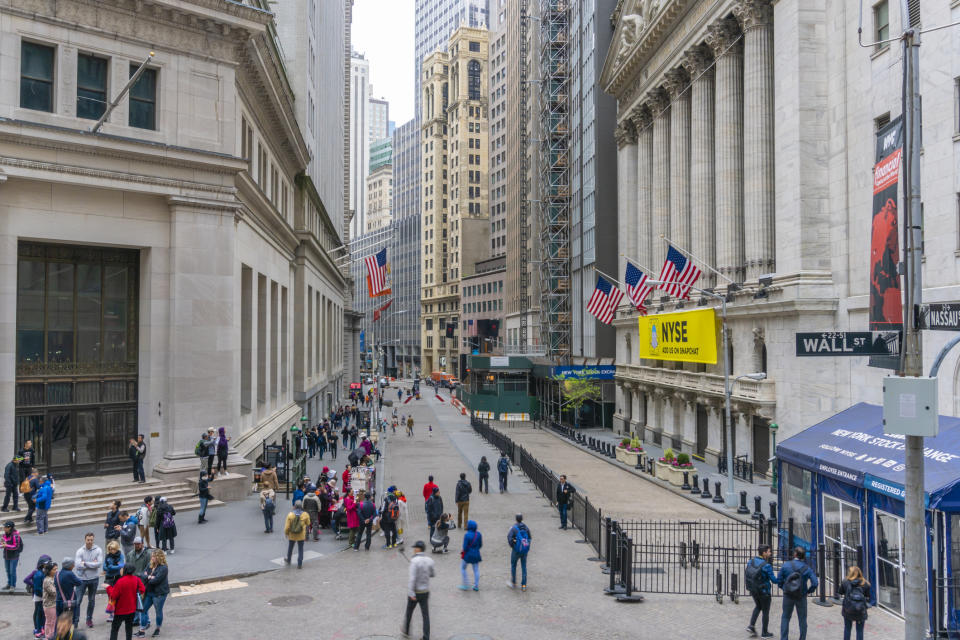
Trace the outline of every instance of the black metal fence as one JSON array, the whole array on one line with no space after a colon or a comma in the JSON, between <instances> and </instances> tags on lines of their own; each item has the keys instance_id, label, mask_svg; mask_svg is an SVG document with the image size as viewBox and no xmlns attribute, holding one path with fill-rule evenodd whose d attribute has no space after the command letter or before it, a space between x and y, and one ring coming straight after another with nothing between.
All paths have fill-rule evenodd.
<instances>
[{"instance_id":1,"label":"black metal fence","mask_svg":"<svg viewBox=\"0 0 960 640\"><path fill-rule=\"evenodd\" d=\"M960 578L952 575L942 576L935 574L932 582L936 586L933 601L933 622L931 638L958 638L958 629L960 629Z\"/></svg>"},{"instance_id":2,"label":"black metal fence","mask_svg":"<svg viewBox=\"0 0 960 640\"><path fill-rule=\"evenodd\" d=\"M733 465L733 476L747 482L753 483L753 470L754 472L753 464L745 454L734 458ZM720 455L718 462L718 473L723 474L727 473L727 461L725 455Z\"/></svg>"}]
</instances>

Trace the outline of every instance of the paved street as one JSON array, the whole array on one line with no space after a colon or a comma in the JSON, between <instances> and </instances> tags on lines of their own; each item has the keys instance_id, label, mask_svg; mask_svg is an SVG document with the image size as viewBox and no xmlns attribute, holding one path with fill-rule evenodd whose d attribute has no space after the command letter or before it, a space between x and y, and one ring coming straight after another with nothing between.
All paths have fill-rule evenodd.
<instances>
[{"instance_id":1,"label":"paved street","mask_svg":"<svg viewBox=\"0 0 960 640\"><path fill-rule=\"evenodd\" d=\"M259 640L281 630L294 631L306 624L306 637L327 639L398 638L411 542L426 537L425 517L420 504L420 490L430 472L434 473L447 509L455 513L452 489L461 470L475 484L470 513L484 535L479 593L458 591L460 531L452 534L452 553L434 556L437 570L430 603L434 639L489 638L500 640L562 638L635 638L658 632L703 639L742 638L749 610L747 603L718 605L709 597L649 595L643 604L621 604L601 594L606 578L588 558L593 550L576 542L578 531L558 531L558 515L518 471L512 476L509 494L478 495L474 470L481 454L492 461L496 454L448 404L431 398L404 406L416 417L415 436L387 435L382 473L388 484L396 484L409 494L412 531L405 532L407 552L381 550L382 539L376 539L370 552L345 551L325 533L321 542L307 546L324 554L306 562L302 571L282 566L235 582L203 584L194 595L175 594L167 602L163 637L193 638L216 629L216 637ZM707 518L720 516L543 433L520 428L510 432L556 471L564 470L598 505L624 516L656 518ZM185 526L176 555L170 558L172 580L179 581L197 565L218 567L224 576L267 567L285 551L282 539L263 534L251 500L211 511L211 522L200 533L194 525ZM504 538L516 512L523 512L533 534L528 593L507 589L509 551ZM0 597L0 627L9 622L1 637L28 638L31 604L25 596ZM810 606L810 639L839 638L843 634L839 609ZM874 639L902 638L902 623L882 612L871 613L867 634ZM107 638L101 604L91 638ZM315 475L323 464L312 460L309 470ZM775 620L779 620L779 603L774 604ZM419 613L413 629L419 630ZM31 550L24 561L35 558Z\"/></svg>"}]
</instances>

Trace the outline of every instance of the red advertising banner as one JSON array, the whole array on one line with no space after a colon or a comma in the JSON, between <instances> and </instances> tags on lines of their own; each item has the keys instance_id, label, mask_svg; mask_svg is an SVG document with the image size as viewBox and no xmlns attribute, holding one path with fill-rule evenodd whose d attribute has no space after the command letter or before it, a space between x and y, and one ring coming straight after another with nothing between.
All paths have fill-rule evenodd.
<instances>
[{"instance_id":1,"label":"red advertising banner","mask_svg":"<svg viewBox=\"0 0 960 640\"><path fill-rule=\"evenodd\" d=\"M898 220L898 183L902 152L902 119L898 117L878 131L874 172L870 268L870 291L869 330L902 330L902 302L901 287L898 265L900 261Z\"/></svg>"}]
</instances>

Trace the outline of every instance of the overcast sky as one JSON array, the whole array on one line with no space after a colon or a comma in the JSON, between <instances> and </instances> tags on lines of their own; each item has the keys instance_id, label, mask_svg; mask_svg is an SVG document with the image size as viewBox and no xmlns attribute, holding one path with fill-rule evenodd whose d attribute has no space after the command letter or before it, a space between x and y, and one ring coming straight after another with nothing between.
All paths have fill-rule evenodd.
<instances>
[{"instance_id":1,"label":"overcast sky","mask_svg":"<svg viewBox=\"0 0 960 640\"><path fill-rule=\"evenodd\" d=\"M385 98L389 101L389 118L399 126L411 119L414 114L414 0L356 0L353 8L352 41L353 48L366 56L370 63L370 77L374 97Z\"/></svg>"}]
</instances>

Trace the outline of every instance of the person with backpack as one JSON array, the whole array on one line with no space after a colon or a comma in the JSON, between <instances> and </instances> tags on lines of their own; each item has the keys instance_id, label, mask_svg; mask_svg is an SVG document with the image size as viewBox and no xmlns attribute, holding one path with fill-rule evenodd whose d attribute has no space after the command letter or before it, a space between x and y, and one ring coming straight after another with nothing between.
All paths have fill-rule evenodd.
<instances>
[{"instance_id":1,"label":"person with backpack","mask_svg":"<svg viewBox=\"0 0 960 640\"><path fill-rule=\"evenodd\" d=\"M506 455L506 453L501 453L501 457L498 461L497 466L499 478L499 490L501 494L507 491L507 487L508 473L512 471L509 459Z\"/></svg>"},{"instance_id":2,"label":"person with backpack","mask_svg":"<svg viewBox=\"0 0 960 640\"><path fill-rule=\"evenodd\" d=\"M36 509L36 497L41 485L40 484L39 474L36 469L31 468L26 477L21 483L20 490L27 504L27 513L23 522L26 524L32 523L34 514Z\"/></svg>"},{"instance_id":3,"label":"person with backpack","mask_svg":"<svg viewBox=\"0 0 960 640\"><path fill-rule=\"evenodd\" d=\"M170 554L175 554L175 538L177 535L177 529L174 516L176 515L176 511L167 501L165 497L159 497L157 509L158 513L157 517L159 526L159 537L161 544L161 548L164 552L168 552L168 544Z\"/></svg>"},{"instance_id":4,"label":"person with backpack","mask_svg":"<svg viewBox=\"0 0 960 640\"><path fill-rule=\"evenodd\" d=\"M150 522L153 509L153 496L147 495L138 509L136 516L139 534L143 541L146 548L150 548L150 531L151 527Z\"/></svg>"},{"instance_id":5,"label":"person with backpack","mask_svg":"<svg viewBox=\"0 0 960 640\"><path fill-rule=\"evenodd\" d=\"M532 534L527 526L523 522L523 515L519 513L515 516L516 522L511 528L508 533L508 544L511 549L511 580L507 583L510 588L516 588L516 571L518 560L521 565L521 590L526 592L527 574L527 558L532 540Z\"/></svg>"},{"instance_id":6,"label":"person with backpack","mask_svg":"<svg viewBox=\"0 0 960 640\"><path fill-rule=\"evenodd\" d=\"M227 463L229 452L229 442L230 438L225 435L225 427L219 427L217 437L215 442L217 447L215 449L217 458L216 475L207 474L214 478L219 476L228 474Z\"/></svg>"},{"instance_id":7,"label":"person with backpack","mask_svg":"<svg viewBox=\"0 0 960 640\"><path fill-rule=\"evenodd\" d=\"M365 551L370 549L373 525L378 514L377 509L372 499L372 494L361 491L358 496L360 503L357 509L359 524L359 529L355 539L354 550L359 551L361 540L366 534L365 547Z\"/></svg>"},{"instance_id":8,"label":"person with backpack","mask_svg":"<svg viewBox=\"0 0 960 640\"><path fill-rule=\"evenodd\" d=\"M13 511L20 511L18 502L19 498L19 494L18 490L20 483L20 457L14 456L11 461L6 464L4 471L4 483L5 493L3 503L0 512L8 512L11 495L13 499Z\"/></svg>"},{"instance_id":9,"label":"person with backpack","mask_svg":"<svg viewBox=\"0 0 960 640\"><path fill-rule=\"evenodd\" d=\"M23 550L23 542L19 532L16 530L14 521L5 521L3 528L3 533L0 539L3 549L3 556L7 579L7 584L2 590L13 591L16 587L16 571L20 555Z\"/></svg>"},{"instance_id":10,"label":"person with backpack","mask_svg":"<svg viewBox=\"0 0 960 640\"><path fill-rule=\"evenodd\" d=\"M400 515L399 502L396 496L392 493L388 493L381 511L380 522L380 528L384 532L385 540L385 544L383 548L388 549L397 547L398 534L397 531Z\"/></svg>"},{"instance_id":11,"label":"person with backpack","mask_svg":"<svg viewBox=\"0 0 960 640\"><path fill-rule=\"evenodd\" d=\"M758 618L762 613L761 624L761 638L771 638L775 636L768 631L769 612L771 601L771 584L776 578L770 561L772 554L771 547L765 543L758 546L757 556L748 562L744 572L744 588L753 599L755 606L752 612L747 630L752 636L756 636L755 624Z\"/></svg>"},{"instance_id":12,"label":"person with backpack","mask_svg":"<svg viewBox=\"0 0 960 640\"><path fill-rule=\"evenodd\" d=\"M125 511L120 513L120 519L122 523L120 526L120 536L119 538L125 558L133 551L134 544L134 540L137 536L137 520Z\"/></svg>"},{"instance_id":13,"label":"person with backpack","mask_svg":"<svg viewBox=\"0 0 960 640\"><path fill-rule=\"evenodd\" d=\"M34 630L33 634L34 638L44 638L45 615L42 601L43 599L43 592L44 568L53 559L48 555L44 554L39 557L35 570L30 573L25 577L24 582L28 592L32 597L34 605L32 620Z\"/></svg>"},{"instance_id":14,"label":"person with backpack","mask_svg":"<svg viewBox=\"0 0 960 640\"><path fill-rule=\"evenodd\" d=\"M44 479L36 495L36 525L38 535L42 535L48 531L48 512L52 505L53 493L52 479L49 474Z\"/></svg>"},{"instance_id":15,"label":"person with backpack","mask_svg":"<svg viewBox=\"0 0 960 640\"><path fill-rule=\"evenodd\" d=\"M201 471L205 463L208 476L213 474L213 461L216 454L217 444L217 440L214 428L210 427L201 437L195 448L195 454L201 458Z\"/></svg>"},{"instance_id":16,"label":"person with backpack","mask_svg":"<svg viewBox=\"0 0 960 640\"><path fill-rule=\"evenodd\" d=\"M794 551L794 558L783 564L778 575L777 582L783 593L783 607L780 632L781 640L789 640L789 626L793 611L796 610L800 632L799 640L805 640L807 628L807 595L814 592L819 584L817 577L805 561L805 550L798 546Z\"/></svg>"},{"instance_id":17,"label":"person with backpack","mask_svg":"<svg viewBox=\"0 0 960 640\"><path fill-rule=\"evenodd\" d=\"M844 640L850 640L852 628L855 624L856 632L856 640L863 640L865 622L867 618L867 612L871 598L871 586L862 573L858 566L852 564L847 571L845 579L839 587L839 594L843 597L841 610L844 621Z\"/></svg>"},{"instance_id":18,"label":"person with backpack","mask_svg":"<svg viewBox=\"0 0 960 640\"><path fill-rule=\"evenodd\" d=\"M260 492L260 507L263 514L265 528L264 532L269 534L273 532L273 520L276 510L276 496L275 491L271 488L267 488Z\"/></svg>"},{"instance_id":19,"label":"person with backpack","mask_svg":"<svg viewBox=\"0 0 960 640\"><path fill-rule=\"evenodd\" d=\"M470 519L467 523L467 530L464 535L461 556L461 576L462 580L459 590L469 590L467 579L467 567L469 564L472 568L474 578L473 591L479 591L479 564L482 560L480 552L483 543L481 534L478 530L478 524L474 521Z\"/></svg>"},{"instance_id":20,"label":"person with backpack","mask_svg":"<svg viewBox=\"0 0 960 640\"><path fill-rule=\"evenodd\" d=\"M489 493L489 479L490 465L485 456L482 456L478 468L479 479L478 482L478 489L480 493Z\"/></svg>"},{"instance_id":21,"label":"person with backpack","mask_svg":"<svg viewBox=\"0 0 960 640\"><path fill-rule=\"evenodd\" d=\"M457 507L457 526L462 529L464 524L469 521L469 502L472 491L472 486L466 479L466 473L460 473L460 478L455 488L455 500Z\"/></svg>"},{"instance_id":22,"label":"person with backpack","mask_svg":"<svg viewBox=\"0 0 960 640\"><path fill-rule=\"evenodd\" d=\"M293 505L293 509L286 517L284 528L284 533L288 540L288 548L284 563L290 564L294 545L297 545L298 555L298 569L302 568L304 543L307 531L310 525L310 516L303 509L302 502L296 501Z\"/></svg>"}]
</instances>

